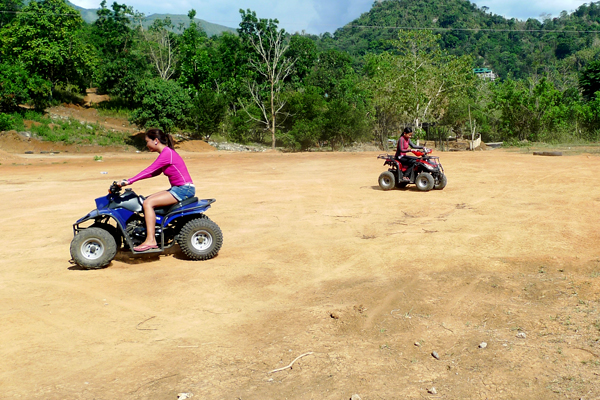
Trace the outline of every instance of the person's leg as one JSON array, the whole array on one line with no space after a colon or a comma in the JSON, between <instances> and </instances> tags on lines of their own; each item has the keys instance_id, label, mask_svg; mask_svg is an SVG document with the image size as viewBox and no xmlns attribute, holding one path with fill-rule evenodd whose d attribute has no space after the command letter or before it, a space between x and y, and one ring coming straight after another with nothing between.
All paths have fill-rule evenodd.
<instances>
[{"instance_id":1,"label":"person's leg","mask_svg":"<svg viewBox=\"0 0 600 400\"><path fill-rule=\"evenodd\" d=\"M409 181L410 180L410 176L412 169L413 164L414 166L414 161L411 156L405 156L400 159L401 164L405 166L406 166L407 169L401 174L401 178L405 181Z\"/></svg>"},{"instance_id":2,"label":"person's leg","mask_svg":"<svg viewBox=\"0 0 600 400\"><path fill-rule=\"evenodd\" d=\"M146 225L146 229L147 235L145 241L139 246L156 246L157 244L155 236L156 214L153 208L166 206L174 204L178 202L173 196L172 194L167 191L162 191L151 195L144 200L143 207L144 214Z\"/></svg>"}]
</instances>

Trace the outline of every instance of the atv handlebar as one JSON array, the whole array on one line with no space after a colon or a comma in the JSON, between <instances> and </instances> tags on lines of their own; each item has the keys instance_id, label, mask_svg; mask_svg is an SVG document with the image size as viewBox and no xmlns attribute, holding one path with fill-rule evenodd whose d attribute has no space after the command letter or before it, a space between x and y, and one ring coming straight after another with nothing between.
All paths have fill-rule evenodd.
<instances>
[{"instance_id":1,"label":"atv handlebar","mask_svg":"<svg viewBox=\"0 0 600 400\"><path fill-rule=\"evenodd\" d=\"M113 181L109 189L109 193L112 194L119 194L121 191L121 187L117 181Z\"/></svg>"}]
</instances>

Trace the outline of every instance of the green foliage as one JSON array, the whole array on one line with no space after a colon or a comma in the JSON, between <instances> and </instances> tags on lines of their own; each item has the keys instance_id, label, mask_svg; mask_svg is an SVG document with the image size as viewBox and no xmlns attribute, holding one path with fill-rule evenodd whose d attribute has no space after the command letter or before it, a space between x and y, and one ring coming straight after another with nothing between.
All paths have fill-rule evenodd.
<instances>
[{"instance_id":1,"label":"green foliage","mask_svg":"<svg viewBox=\"0 0 600 400\"><path fill-rule=\"evenodd\" d=\"M584 130L582 135L582 139L592 141L600 141L600 91L598 91L593 99L585 103L580 110L581 119Z\"/></svg>"},{"instance_id":2,"label":"green foliage","mask_svg":"<svg viewBox=\"0 0 600 400\"><path fill-rule=\"evenodd\" d=\"M333 47L358 57L392 50L389 40L394 38L398 27L411 27L439 29L449 29L442 32L439 41L442 49L456 56L471 55L475 61L476 66L489 66L503 78L523 79L535 74L544 74L557 68L559 60L567 58L581 50L592 46L598 35L563 33L553 31L584 31L597 30L600 23L599 2L582 4L573 14L562 13L558 18L548 18L541 22L535 19L519 21L488 12L487 7L480 7L467 0L449 0L445 1L429 0L409 1L386 0L374 2L371 10L335 32L333 37L325 33L318 39L319 48ZM382 28L366 29L362 26Z\"/></svg>"},{"instance_id":3,"label":"green foliage","mask_svg":"<svg viewBox=\"0 0 600 400\"><path fill-rule=\"evenodd\" d=\"M0 30L4 26L8 24L15 18L16 14L23 6L23 0L0 0L0 10L5 12L0 13Z\"/></svg>"},{"instance_id":4,"label":"green foliage","mask_svg":"<svg viewBox=\"0 0 600 400\"><path fill-rule=\"evenodd\" d=\"M309 75L314 65L318 58L318 51L315 41L307 37L295 34L291 37L289 47L284 56L294 61L294 71L292 74L290 79L293 83L295 87L299 87L304 79Z\"/></svg>"},{"instance_id":5,"label":"green foliage","mask_svg":"<svg viewBox=\"0 0 600 400\"><path fill-rule=\"evenodd\" d=\"M386 138L385 134L398 129L394 124L413 125L418 133L423 123L437 123L442 119L454 103L467 96L476 81L472 69L472 62L469 56L456 57L441 49L439 42L440 36L428 31L401 31L398 35L398 40L392 41L393 51L385 52L379 55L369 57L365 68L369 77L368 87L374 97L379 136L378 139L382 145ZM387 122L395 126L383 126ZM398 118L391 118L394 114Z\"/></svg>"},{"instance_id":6,"label":"green foliage","mask_svg":"<svg viewBox=\"0 0 600 400\"><path fill-rule=\"evenodd\" d=\"M160 128L167 133L173 131L174 128L184 128L191 105L191 100L189 94L174 81L166 81L162 79L157 78L144 81L137 86L135 93L134 100L137 106L132 113L130 121L141 128L149 128L151 127Z\"/></svg>"},{"instance_id":7,"label":"green foliage","mask_svg":"<svg viewBox=\"0 0 600 400\"><path fill-rule=\"evenodd\" d=\"M32 103L36 108L40 109L44 106L51 91L51 84L34 74L30 74L18 64L6 63L0 63L0 111L7 112L12 112L18 110L20 104Z\"/></svg>"},{"instance_id":8,"label":"green foliage","mask_svg":"<svg viewBox=\"0 0 600 400\"><path fill-rule=\"evenodd\" d=\"M130 144L130 137L129 133L114 132L106 130L95 124L87 123L82 123L74 119L63 120L59 119L52 119L39 112L29 110L22 114L0 114L0 120L7 117L11 122L11 128L20 131L25 131L24 120L35 121L36 123L27 128L33 135L43 140L55 142L64 142L69 144L96 145L123 145Z\"/></svg>"},{"instance_id":9,"label":"green foliage","mask_svg":"<svg viewBox=\"0 0 600 400\"><path fill-rule=\"evenodd\" d=\"M579 87L581 88L583 96L588 100L592 100L595 98L596 92L600 91L600 60L596 60L588 64L581 72L579 80Z\"/></svg>"},{"instance_id":10,"label":"green foliage","mask_svg":"<svg viewBox=\"0 0 600 400\"><path fill-rule=\"evenodd\" d=\"M193 98L188 121L188 125L196 136L208 139L214 133L218 131L219 126L225 119L227 108L227 103L224 96L209 89L196 93L195 97Z\"/></svg>"},{"instance_id":11,"label":"green foliage","mask_svg":"<svg viewBox=\"0 0 600 400\"><path fill-rule=\"evenodd\" d=\"M284 146L292 150L305 150L318 144L322 138L323 130L323 114L327 108L327 102L320 89L314 86L308 86L303 89L304 90L286 93L286 112L289 116L285 121L285 129L278 136L278 138Z\"/></svg>"},{"instance_id":12,"label":"green foliage","mask_svg":"<svg viewBox=\"0 0 600 400\"><path fill-rule=\"evenodd\" d=\"M80 33L83 23L82 17L62 0L46 0L42 2L31 1L11 23L2 29L2 35L0 41L2 52L8 59L20 61L30 74L36 74L53 83L75 83L83 85L83 77L95 62L92 48L83 42Z\"/></svg>"},{"instance_id":13,"label":"green foliage","mask_svg":"<svg viewBox=\"0 0 600 400\"><path fill-rule=\"evenodd\" d=\"M0 113L0 131L5 131L10 130L14 128L14 121L12 116L8 114L2 113Z\"/></svg>"}]
</instances>

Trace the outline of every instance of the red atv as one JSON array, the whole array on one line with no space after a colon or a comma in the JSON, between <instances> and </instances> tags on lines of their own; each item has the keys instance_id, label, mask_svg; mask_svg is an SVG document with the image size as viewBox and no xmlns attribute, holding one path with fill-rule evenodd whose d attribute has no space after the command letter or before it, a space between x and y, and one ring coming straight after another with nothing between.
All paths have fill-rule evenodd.
<instances>
[{"instance_id":1,"label":"red atv","mask_svg":"<svg viewBox=\"0 0 600 400\"><path fill-rule=\"evenodd\" d=\"M395 187L403 188L409 184L415 184L418 189L422 191L428 191L432 189L442 190L446 185L447 181L442 165L439 161L439 157L429 156L432 150L425 148L421 150L412 149L412 153L418 157L414 165L408 180L402 180L403 174L408 168L401 164L393 155L387 154L380 154L377 159L384 159L384 165L389 166L388 170L381 173L378 180L380 186L382 190L389 190Z\"/></svg>"}]
</instances>

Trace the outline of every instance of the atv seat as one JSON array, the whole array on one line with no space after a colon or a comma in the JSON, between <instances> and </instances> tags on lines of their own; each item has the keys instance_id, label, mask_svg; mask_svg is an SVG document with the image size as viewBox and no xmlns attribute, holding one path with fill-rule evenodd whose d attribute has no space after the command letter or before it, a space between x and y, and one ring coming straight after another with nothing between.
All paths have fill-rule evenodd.
<instances>
[{"instance_id":1,"label":"atv seat","mask_svg":"<svg viewBox=\"0 0 600 400\"><path fill-rule=\"evenodd\" d=\"M166 215L172 212L176 211L180 208L184 207L184 206L198 202L198 198L197 197L193 197L177 203L170 206L155 208L155 213L158 215Z\"/></svg>"}]
</instances>

